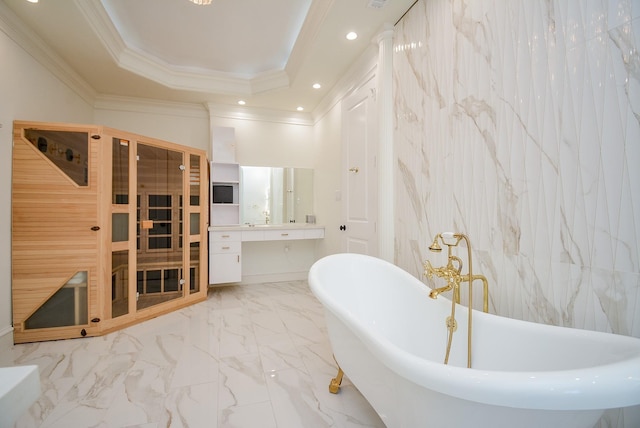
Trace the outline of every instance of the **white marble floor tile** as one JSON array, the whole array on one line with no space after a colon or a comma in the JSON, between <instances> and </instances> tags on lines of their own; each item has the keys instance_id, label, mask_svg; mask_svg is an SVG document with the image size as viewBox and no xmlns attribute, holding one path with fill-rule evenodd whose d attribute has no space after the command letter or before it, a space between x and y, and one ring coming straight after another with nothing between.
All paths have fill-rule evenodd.
<instances>
[{"instance_id":1,"label":"white marble floor tile","mask_svg":"<svg viewBox=\"0 0 640 428\"><path fill-rule=\"evenodd\" d=\"M223 358L220 363L219 400L219 405L221 409L225 409L229 407L256 403L268 400L268 393L261 361L259 354L245 354L233 357Z\"/></svg>"},{"instance_id":2,"label":"white marble floor tile","mask_svg":"<svg viewBox=\"0 0 640 428\"><path fill-rule=\"evenodd\" d=\"M332 416L321 404L315 394L311 377L306 372L294 369L287 369L272 373L267 376L271 401L275 414L278 428L292 428L301 427L310 428L335 426Z\"/></svg>"},{"instance_id":3,"label":"white marble floor tile","mask_svg":"<svg viewBox=\"0 0 640 428\"><path fill-rule=\"evenodd\" d=\"M269 401L241 406L233 406L225 409L220 413L219 428L243 428L250 427L273 428L277 428L277 426L272 409L271 403Z\"/></svg>"},{"instance_id":4,"label":"white marble floor tile","mask_svg":"<svg viewBox=\"0 0 640 428\"><path fill-rule=\"evenodd\" d=\"M150 428L171 427L243 428L384 427L376 413L345 376L340 394L328 393L328 384L337 371L327 335L322 308L303 281L220 287L211 290L206 301L102 337L17 345L0 352L0 360L4 365L37 364L40 368L42 396L16 424L16 428L60 427Z\"/></svg>"}]
</instances>

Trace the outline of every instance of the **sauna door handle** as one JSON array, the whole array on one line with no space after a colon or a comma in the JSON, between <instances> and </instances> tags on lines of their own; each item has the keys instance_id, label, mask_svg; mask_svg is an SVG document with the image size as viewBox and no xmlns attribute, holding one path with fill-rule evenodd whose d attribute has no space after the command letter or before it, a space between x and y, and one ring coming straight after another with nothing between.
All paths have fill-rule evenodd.
<instances>
[{"instance_id":1,"label":"sauna door handle","mask_svg":"<svg viewBox=\"0 0 640 428\"><path fill-rule=\"evenodd\" d=\"M100 227L98 226L95 226L91 227L92 232L93 231L97 231L100 230Z\"/></svg>"}]
</instances>

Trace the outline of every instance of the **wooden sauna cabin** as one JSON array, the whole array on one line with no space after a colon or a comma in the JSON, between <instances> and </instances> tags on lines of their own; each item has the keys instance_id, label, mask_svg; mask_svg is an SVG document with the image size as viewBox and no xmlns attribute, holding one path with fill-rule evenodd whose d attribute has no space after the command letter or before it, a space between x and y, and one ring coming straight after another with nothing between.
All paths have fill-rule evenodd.
<instances>
[{"instance_id":1,"label":"wooden sauna cabin","mask_svg":"<svg viewBox=\"0 0 640 428\"><path fill-rule=\"evenodd\" d=\"M12 199L12 293L14 342L18 343L101 335L206 299L207 288L208 164L205 151L101 126L15 121L13 130Z\"/></svg>"}]
</instances>

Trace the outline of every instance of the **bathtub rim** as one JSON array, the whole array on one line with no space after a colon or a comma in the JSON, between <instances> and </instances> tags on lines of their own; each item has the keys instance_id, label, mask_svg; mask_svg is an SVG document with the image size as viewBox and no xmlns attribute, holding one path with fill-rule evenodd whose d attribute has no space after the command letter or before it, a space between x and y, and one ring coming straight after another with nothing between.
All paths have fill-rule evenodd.
<instances>
[{"instance_id":1,"label":"bathtub rim","mask_svg":"<svg viewBox=\"0 0 640 428\"><path fill-rule=\"evenodd\" d=\"M365 325L335 300L321 285L320 271L333 263L365 263L393 269L401 281L406 281L410 286L423 288L426 299L430 288L396 265L378 258L352 253L338 253L321 258L309 270L309 286L325 309L329 311L357 336L371 353L395 373L425 388L458 398L492 405L519 408L549 410L593 410L626 407L640 404L640 339L616 334L548 325L487 314L474 310L474 315L496 317L531 327L575 333L617 342L628 342L630 347L635 348L635 355L625 360L586 368L551 371L501 371L451 366L420 358L400 348L385 338L369 333ZM460 306L460 316L466 317L466 307Z\"/></svg>"}]
</instances>

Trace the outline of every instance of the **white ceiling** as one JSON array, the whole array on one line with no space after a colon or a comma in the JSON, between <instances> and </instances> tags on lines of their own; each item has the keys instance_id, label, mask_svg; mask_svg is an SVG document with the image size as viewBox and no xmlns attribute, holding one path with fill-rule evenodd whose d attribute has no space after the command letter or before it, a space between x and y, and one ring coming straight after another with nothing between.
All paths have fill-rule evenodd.
<instances>
[{"instance_id":1,"label":"white ceiling","mask_svg":"<svg viewBox=\"0 0 640 428\"><path fill-rule=\"evenodd\" d=\"M347 70L367 49L378 49L371 43L385 23L394 25L416 0L214 0L210 6L198 6L187 0L41 0L36 5L22 0L1 0L53 51L67 63L97 94L173 101L237 105L237 100L244 99L249 106L294 112L299 105L310 113L328 93ZM360 36L354 41L346 41L345 34L353 30ZM318 81L323 87L317 91L310 86ZM381 7L372 7L370 3L385 4Z\"/></svg>"}]
</instances>

